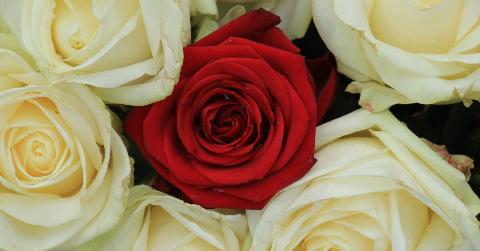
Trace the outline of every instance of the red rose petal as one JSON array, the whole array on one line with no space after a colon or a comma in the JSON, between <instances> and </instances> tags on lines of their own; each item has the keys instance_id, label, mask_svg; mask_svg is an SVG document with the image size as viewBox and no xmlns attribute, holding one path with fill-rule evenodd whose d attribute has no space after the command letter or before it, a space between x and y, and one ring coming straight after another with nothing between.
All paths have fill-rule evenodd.
<instances>
[{"instance_id":1,"label":"red rose petal","mask_svg":"<svg viewBox=\"0 0 480 251\"><path fill-rule=\"evenodd\" d=\"M336 68L334 65L334 60L333 56L329 52L326 55L320 58L313 60L307 60L306 62L309 70L314 80L314 86L316 91L317 113L317 125L321 123L322 119L333 101L336 93L336 87L339 80L339 74L336 70Z\"/></svg>"},{"instance_id":2,"label":"red rose petal","mask_svg":"<svg viewBox=\"0 0 480 251\"><path fill-rule=\"evenodd\" d=\"M223 193L243 199L248 199L254 202L260 203L272 197L277 192L283 188L304 176L312 167L316 160L312 158L312 159L303 160L293 163L292 163L279 171L266 177L260 181L252 182L248 184L238 186L224 187L218 189Z\"/></svg>"},{"instance_id":3,"label":"red rose petal","mask_svg":"<svg viewBox=\"0 0 480 251\"><path fill-rule=\"evenodd\" d=\"M227 194L226 194L213 190L199 188L182 183L179 179L172 179L171 182L173 185L183 191L183 192L192 202L196 204L201 205L206 208L237 208L260 209L268 202L267 201L255 202L249 199L243 199Z\"/></svg>"},{"instance_id":4,"label":"red rose petal","mask_svg":"<svg viewBox=\"0 0 480 251\"><path fill-rule=\"evenodd\" d=\"M293 44L289 39L279 28L275 27L273 27L273 28L267 31L259 37L256 41L256 42L276 48L291 52L292 53L296 54L300 53L300 49Z\"/></svg>"},{"instance_id":5,"label":"red rose petal","mask_svg":"<svg viewBox=\"0 0 480 251\"><path fill-rule=\"evenodd\" d=\"M163 100L152 105L150 111L143 121L143 136L145 151L147 154L154 158L158 161L165 165L168 165L165 154L163 146L159 142L164 142L164 138L167 122L175 118L174 109L176 105L176 101L180 93L181 88L183 87L184 83L178 83L173 92L172 95Z\"/></svg>"},{"instance_id":6,"label":"red rose petal","mask_svg":"<svg viewBox=\"0 0 480 251\"><path fill-rule=\"evenodd\" d=\"M250 11L240 17L225 25L216 31L210 34L204 38L198 41L190 46L202 46L217 45L222 42L231 37L240 37L254 40L263 35L267 31L276 25L280 23L280 18L272 13L262 9Z\"/></svg>"},{"instance_id":7,"label":"red rose petal","mask_svg":"<svg viewBox=\"0 0 480 251\"><path fill-rule=\"evenodd\" d=\"M143 123L148 114L150 110L151 106L145 106L143 107L137 107L130 112L127 116L123 124L123 126L126 132L140 149L142 151L144 151L143 130Z\"/></svg>"},{"instance_id":8,"label":"red rose petal","mask_svg":"<svg viewBox=\"0 0 480 251\"><path fill-rule=\"evenodd\" d=\"M177 135L175 121L171 120L167 123L164 138L164 142L163 146L168 165L172 175L179 179L183 182L191 185L202 186L211 186L216 184L211 181L199 172L196 171L192 164L195 160L188 158L188 154L184 149ZM170 180L169 178L166 179Z\"/></svg>"},{"instance_id":9,"label":"red rose petal","mask_svg":"<svg viewBox=\"0 0 480 251\"><path fill-rule=\"evenodd\" d=\"M207 46L201 47L195 46L191 46L184 48L184 60L181 73L181 79L192 76L194 74L209 63L212 63L219 59L228 58L261 58L261 56L253 49L249 46L239 45L219 45L215 46Z\"/></svg>"}]
</instances>

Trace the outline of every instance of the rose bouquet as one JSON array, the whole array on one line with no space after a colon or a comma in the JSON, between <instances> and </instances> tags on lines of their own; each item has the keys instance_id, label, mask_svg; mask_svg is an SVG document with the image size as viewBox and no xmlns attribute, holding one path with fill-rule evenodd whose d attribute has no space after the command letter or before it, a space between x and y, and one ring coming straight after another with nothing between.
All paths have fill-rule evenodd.
<instances>
[{"instance_id":1,"label":"rose bouquet","mask_svg":"<svg viewBox=\"0 0 480 251\"><path fill-rule=\"evenodd\" d=\"M268 250L417 251L480 250L480 197L480 177L473 165L480 159L480 119L478 62L480 1L301 0L0 0L0 250L41 251L46 250L109 251L184 250L264 251Z\"/></svg>"}]
</instances>

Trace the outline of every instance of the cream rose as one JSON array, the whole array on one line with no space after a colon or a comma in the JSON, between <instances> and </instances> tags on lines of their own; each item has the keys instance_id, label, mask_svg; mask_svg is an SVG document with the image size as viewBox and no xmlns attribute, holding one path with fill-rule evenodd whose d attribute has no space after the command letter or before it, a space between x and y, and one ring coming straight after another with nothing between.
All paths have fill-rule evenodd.
<instances>
[{"instance_id":1,"label":"cream rose","mask_svg":"<svg viewBox=\"0 0 480 251\"><path fill-rule=\"evenodd\" d=\"M0 250L60 250L79 245L107 231L117 223L125 209L131 168L129 157L121 139L112 128L109 114L102 102L86 86L59 84L54 86L31 86L8 89L0 92L0 228L3 232L0 236Z\"/></svg>"},{"instance_id":2,"label":"cream rose","mask_svg":"<svg viewBox=\"0 0 480 251\"><path fill-rule=\"evenodd\" d=\"M317 127L317 162L313 169L302 179L278 193L262 211L246 211L253 239L252 250L276 250L280 251L297 250L336 250L340 251L389 250L441 251L454 250L480 250L480 234L479 225L475 216L480 210L480 201L468 185L463 174L451 166L425 144L388 112L372 114L363 109Z\"/></svg>"},{"instance_id":3,"label":"cream rose","mask_svg":"<svg viewBox=\"0 0 480 251\"><path fill-rule=\"evenodd\" d=\"M131 194L128 201L128 208L119 225L110 233L85 246L82 250L91 250L95 249L107 251L129 251L133 250L144 251L170 250L185 251L213 251L217 250L230 251L240 251L248 231L246 220L243 215L225 215L204 209L199 206L185 203L177 199L146 186L137 186L131 189Z\"/></svg>"},{"instance_id":4,"label":"cream rose","mask_svg":"<svg viewBox=\"0 0 480 251\"><path fill-rule=\"evenodd\" d=\"M183 59L183 46L190 41L190 16L188 12L188 0L113 0L109 1L75 0L66 1L58 0L20 0L16 1L0 0L0 18L3 18L11 31L21 44L34 58L38 68L51 83L66 82L88 84L104 100L108 102L132 105L144 105L163 99L171 93L178 79Z\"/></svg>"},{"instance_id":5,"label":"cream rose","mask_svg":"<svg viewBox=\"0 0 480 251\"><path fill-rule=\"evenodd\" d=\"M361 93L360 103L363 107L373 111L383 110L395 104L417 103L432 104L464 101L467 105L473 100L480 100L480 25L478 21L480 16L480 2L476 0L410 0L406 1L390 0L313 0L313 18L320 34L327 46L336 55L339 71L356 80L346 89L353 93Z\"/></svg>"}]
</instances>

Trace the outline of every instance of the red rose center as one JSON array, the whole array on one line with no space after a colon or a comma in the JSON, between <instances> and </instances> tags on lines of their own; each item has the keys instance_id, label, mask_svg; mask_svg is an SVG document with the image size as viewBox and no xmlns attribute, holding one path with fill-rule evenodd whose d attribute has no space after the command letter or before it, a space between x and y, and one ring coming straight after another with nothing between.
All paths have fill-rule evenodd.
<instances>
[{"instance_id":1,"label":"red rose center","mask_svg":"<svg viewBox=\"0 0 480 251\"><path fill-rule=\"evenodd\" d=\"M252 123L252 121L249 108L242 98L233 90L226 90L220 90L227 93L213 95L202 109L196 121L196 127L200 133L208 142L221 145L232 144L238 147L241 145L252 143L257 135L256 130L256 125Z\"/></svg>"}]
</instances>

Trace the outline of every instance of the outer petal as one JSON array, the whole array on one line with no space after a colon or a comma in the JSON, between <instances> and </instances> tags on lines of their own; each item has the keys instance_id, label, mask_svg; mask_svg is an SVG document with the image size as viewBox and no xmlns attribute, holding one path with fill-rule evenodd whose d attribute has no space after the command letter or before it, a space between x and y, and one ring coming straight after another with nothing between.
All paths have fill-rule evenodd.
<instances>
[{"instance_id":1,"label":"outer petal","mask_svg":"<svg viewBox=\"0 0 480 251\"><path fill-rule=\"evenodd\" d=\"M313 19L320 34L327 47L335 56L337 60L363 74L371 79L378 80L379 78L363 51L361 41L361 35L353 31L350 27L345 24L335 15L334 6L335 1L331 0L321 1L313 0Z\"/></svg>"},{"instance_id":2,"label":"outer petal","mask_svg":"<svg viewBox=\"0 0 480 251\"><path fill-rule=\"evenodd\" d=\"M34 70L34 62L30 55L23 50L11 33L0 33L0 59L3 63L0 67L0 90L5 90L13 87L17 87L23 84L41 84L46 82L42 76Z\"/></svg>"},{"instance_id":3,"label":"outer petal","mask_svg":"<svg viewBox=\"0 0 480 251\"><path fill-rule=\"evenodd\" d=\"M311 0L277 0L274 6L272 6L271 1L265 0L261 0L255 4L255 8L264 8L280 16L281 20L279 27L282 31L284 31L288 38L292 39L301 38L304 36L310 23L312 19L312 4Z\"/></svg>"},{"instance_id":4,"label":"outer petal","mask_svg":"<svg viewBox=\"0 0 480 251\"><path fill-rule=\"evenodd\" d=\"M325 114L333 101L337 91L337 84L339 80L339 75L335 68L332 64L333 58L330 54L326 54L324 57L313 60L306 60L306 63L313 80L314 88L316 94L317 110L317 125L320 124Z\"/></svg>"},{"instance_id":5,"label":"outer petal","mask_svg":"<svg viewBox=\"0 0 480 251\"><path fill-rule=\"evenodd\" d=\"M165 98L172 93L174 86L178 80L181 67L183 60L183 45L187 43L190 39L184 37L186 32L185 24L189 24L184 12L183 6L178 6L170 0L162 4L149 1L144 1L144 12L143 16L145 21L154 61L149 68L152 69L143 74L153 75L151 79L146 81L139 85L128 85L122 86L112 89L96 89L96 92L100 97L108 102L117 103L122 103L136 106L149 104ZM122 69L122 72L131 72L133 65L129 68ZM160 66L163 68L160 71L156 68ZM158 31L158 27L161 27L158 33L153 31Z\"/></svg>"},{"instance_id":6,"label":"outer petal","mask_svg":"<svg viewBox=\"0 0 480 251\"><path fill-rule=\"evenodd\" d=\"M191 46L202 46L217 45L231 37L240 37L255 40L257 36L262 34L266 31L272 28L280 22L279 17L278 17L267 11L263 10L258 10L256 11L248 12L248 13L222 27L221 31L216 31L212 33L208 36L195 43L195 44Z\"/></svg>"}]
</instances>

